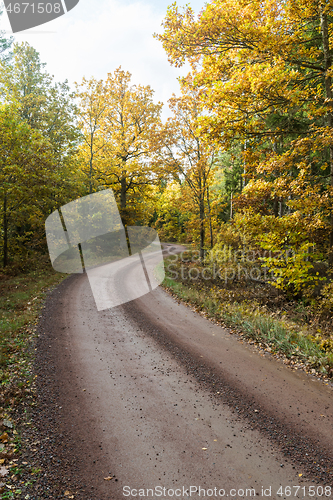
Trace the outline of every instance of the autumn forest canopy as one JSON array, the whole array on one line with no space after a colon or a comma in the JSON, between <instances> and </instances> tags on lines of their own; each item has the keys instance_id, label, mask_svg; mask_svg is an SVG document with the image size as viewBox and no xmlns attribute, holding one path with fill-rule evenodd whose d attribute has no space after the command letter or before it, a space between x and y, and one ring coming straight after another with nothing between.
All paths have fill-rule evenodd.
<instances>
[{"instance_id":1,"label":"autumn forest canopy","mask_svg":"<svg viewBox=\"0 0 333 500\"><path fill-rule=\"evenodd\" d=\"M292 296L314 297L321 293L328 299L332 297L331 274L333 263L333 0L211 0L195 15L190 6L182 7L174 3L168 8L160 33L153 35L162 44L170 64L179 67L188 62L192 71L179 81L179 93L169 99L170 119L161 120L162 104L155 102L151 86L134 85L126 68L111 68L104 80L84 78L72 88L65 82L56 82L48 73L36 50L26 43L18 44L7 38L0 39L0 256L3 273L23 272L47 254L44 225L47 216L69 201L106 188L113 188L124 225L149 225L157 229L161 240L193 244L198 248L200 260L229 270L251 262L249 280L270 281L273 286Z\"/></svg>"}]
</instances>

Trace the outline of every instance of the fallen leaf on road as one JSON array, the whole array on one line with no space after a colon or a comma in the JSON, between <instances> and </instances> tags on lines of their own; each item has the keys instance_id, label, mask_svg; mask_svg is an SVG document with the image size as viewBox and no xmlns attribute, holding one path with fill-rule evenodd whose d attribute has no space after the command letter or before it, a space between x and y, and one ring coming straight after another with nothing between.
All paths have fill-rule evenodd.
<instances>
[{"instance_id":1,"label":"fallen leaf on road","mask_svg":"<svg viewBox=\"0 0 333 500\"><path fill-rule=\"evenodd\" d=\"M3 433L0 438L1 441L4 442L8 440L8 435L7 433Z\"/></svg>"},{"instance_id":2,"label":"fallen leaf on road","mask_svg":"<svg viewBox=\"0 0 333 500\"><path fill-rule=\"evenodd\" d=\"M202 448L202 450L207 450L207 448Z\"/></svg>"},{"instance_id":3,"label":"fallen leaf on road","mask_svg":"<svg viewBox=\"0 0 333 500\"><path fill-rule=\"evenodd\" d=\"M65 490L64 496L68 496L69 499L74 499L74 495L72 493L67 490L66 492Z\"/></svg>"},{"instance_id":4,"label":"fallen leaf on road","mask_svg":"<svg viewBox=\"0 0 333 500\"><path fill-rule=\"evenodd\" d=\"M6 476L9 472L9 468L8 470L7 468L3 466L1 467L0 468L0 476L2 477Z\"/></svg>"},{"instance_id":5,"label":"fallen leaf on road","mask_svg":"<svg viewBox=\"0 0 333 500\"><path fill-rule=\"evenodd\" d=\"M111 480L114 478L110 476L105 478L103 479L105 480Z\"/></svg>"},{"instance_id":6,"label":"fallen leaf on road","mask_svg":"<svg viewBox=\"0 0 333 500\"><path fill-rule=\"evenodd\" d=\"M299 476L300 477L304 474L301 473L297 475Z\"/></svg>"}]
</instances>

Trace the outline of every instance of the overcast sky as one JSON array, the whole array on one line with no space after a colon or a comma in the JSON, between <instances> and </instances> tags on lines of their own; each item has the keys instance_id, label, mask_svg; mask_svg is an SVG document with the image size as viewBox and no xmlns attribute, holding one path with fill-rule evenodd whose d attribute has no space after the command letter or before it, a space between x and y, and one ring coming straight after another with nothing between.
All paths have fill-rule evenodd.
<instances>
[{"instance_id":1,"label":"overcast sky","mask_svg":"<svg viewBox=\"0 0 333 500\"><path fill-rule=\"evenodd\" d=\"M170 66L161 43L153 38L153 32L162 32L161 23L166 13L167 8L174 0L80 0L79 4L68 13L44 25L15 34L15 42L27 41L40 53L42 62L47 62L46 70L55 76L56 81L68 80L71 85L75 81L81 81L82 77L106 78L107 72L112 72L119 66L131 73L133 83L149 85L155 90L155 101L167 102L173 92L179 93L177 77L186 73L185 68L178 69ZM203 6L206 0L177 0L178 5L190 4L197 14ZM0 28L11 34L11 29L5 11L0 20ZM164 117L168 114L165 108Z\"/></svg>"}]
</instances>

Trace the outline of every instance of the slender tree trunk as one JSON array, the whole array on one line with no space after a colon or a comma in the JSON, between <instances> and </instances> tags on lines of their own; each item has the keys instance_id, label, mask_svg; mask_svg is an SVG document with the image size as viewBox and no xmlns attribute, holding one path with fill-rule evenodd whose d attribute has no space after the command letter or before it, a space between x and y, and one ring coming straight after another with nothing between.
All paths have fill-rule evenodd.
<instances>
[{"instance_id":1,"label":"slender tree trunk","mask_svg":"<svg viewBox=\"0 0 333 500\"><path fill-rule=\"evenodd\" d=\"M122 177L121 180L121 191L120 196L121 208L122 210L126 210L126 187L127 189L126 181L126 177Z\"/></svg>"},{"instance_id":2,"label":"slender tree trunk","mask_svg":"<svg viewBox=\"0 0 333 500\"><path fill-rule=\"evenodd\" d=\"M128 222L127 219L126 207L127 205L127 186L126 175L124 172L120 182L121 186L120 197L120 211L123 224L126 226Z\"/></svg>"},{"instance_id":3,"label":"slender tree trunk","mask_svg":"<svg viewBox=\"0 0 333 500\"><path fill-rule=\"evenodd\" d=\"M274 215L276 217L278 217L278 198L275 196L273 205Z\"/></svg>"},{"instance_id":4,"label":"slender tree trunk","mask_svg":"<svg viewBox=\"0 0 333 500\"><path fill-rule=\"evenodd\" d=\"M201 194L199 204L199 208L200 228L200 260L204 260L204 253L205 233L204 220L205 216L204 209L204 198L203 194Z\"/></svg>"},{"instance_id":5,"label":"slender tree trunk","mask_svg":"<svg viewBox=\"0 0 333 500\"><path fill-rule=\"evenodd\" d=\"M243 168L243 176L242 189L244 189L246 185L246 161L244 157ZM246 151L247 147L247 140L245 140L244 145L244 152Z\"/></svg>"},{"instance_id":6,"label":"slender tree trunk","mask_svg":"<svg viewBox=\"0 0 333 500\"><path fill-rule=\"evenodd\" d=\"M91 134L90 151L90 159L89 178L89 194L92 194L92 184L93 166L93 134Z\"/></svg>"},{"instance_id":7,"label":"slender tree trunk","mask_svg":"<svg viewBox=\"0 0 333 500\"><path fill-rule=\"evenodd\" d=\"M212 224L211 213L210 202L209 191L209 187L207 187L207 200L208 210L209 220L210 238L210 246L212 249L214 244L213 241L213 237Z\"/></svg>"},{"instance_id":8,"label":"slender tree trunk","mask_svg":"<svg viewBox=\"0 0 333 500\"><path fill-rule=\"evenodd\" d=\"M327 16L323 9L323 4L320 4L320 15L321 31L323 46L325 70L325 87L326 97L328 100L328 108L326 116L327 124L331 129L333 125L332 99L333 97L332 86L332 79L329 73L332 66L332 59L330 49L329 31L328 28ZM333 266L333 213L331 210L330 221L331 227L330 232L329 243L330 247L329 252L329 265ZM330 184L333 189L333 148L332 144L329 148L330 166Z\"/></svg>"},{"instance_id":9,"label":"slender tree trunk","mask_svg":"<svg viewBox=\"0 0 333 500\"><path fill-rule=\"evenodd\" d=\"M8 227L7 206L7 198L6 193L4 197L3 212L3 229L4 233L3 242L3 267L5 268L8 264Z\"/></svg>"},{"instance_id":10,"label":"slender tree trunk","mask_svg":"<svg viewBox=\"0 0 333 500\"><path fill-rule=\"evenodd\" d=\"M93 161L91 156L90 160L90 164L89 179L89 194L92 194L92 177Z\"/></svg>"}]
</instances>

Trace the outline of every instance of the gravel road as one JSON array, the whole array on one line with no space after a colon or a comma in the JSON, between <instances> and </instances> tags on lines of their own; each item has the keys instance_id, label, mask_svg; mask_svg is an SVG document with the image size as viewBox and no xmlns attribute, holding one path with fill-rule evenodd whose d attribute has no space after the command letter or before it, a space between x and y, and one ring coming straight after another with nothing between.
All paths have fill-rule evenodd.
<instances>
[{"instance_id":1,"label":"gravel road","mask_svg":"<svg viewBox=\"0 0 333 500\"><path fill-rule=\"evenodd\" d=\"M207 498L272 498L331 498L327 486L332 484L333 461L332 416L332 388L302 372L296 372L268 355L260 354L253 346L242 342L227 330L205 319L170 296L160 287L139 299L98 313L86 274L68 277L49 297L41 319L36 368L38 379L39 406L34 418L44 444L39 451L47 474L58 484L59 496L45 494L44 498L64 498L65 489L68 497L96 500L146 498ZM137 263L120 269L116 286L130 287L138 272Z\"/></svg>"}]
</instances>

